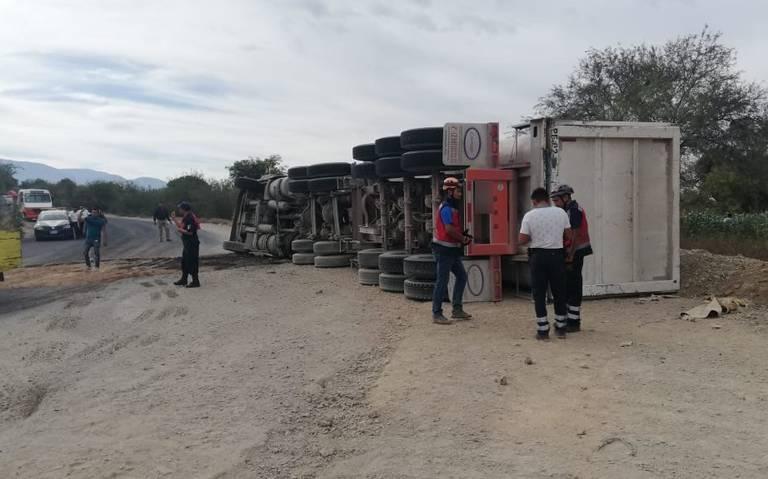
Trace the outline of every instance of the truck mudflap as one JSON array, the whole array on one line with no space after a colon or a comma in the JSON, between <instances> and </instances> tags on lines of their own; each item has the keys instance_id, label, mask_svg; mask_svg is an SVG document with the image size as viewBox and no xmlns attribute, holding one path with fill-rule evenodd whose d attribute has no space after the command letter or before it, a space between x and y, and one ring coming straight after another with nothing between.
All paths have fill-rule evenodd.
<instances>
[{"instance_id":1,"label":"truck mudflap","mask_svg":"<svg viewBox=\"0 0 768 479\"><path fill-rule=\"evenodd\" d=\"M239 242L235 241L223 241L223 248L230 251L237 252L241 252L243 253L248 252L244 243Z\"/></svg>"}]
</instances>

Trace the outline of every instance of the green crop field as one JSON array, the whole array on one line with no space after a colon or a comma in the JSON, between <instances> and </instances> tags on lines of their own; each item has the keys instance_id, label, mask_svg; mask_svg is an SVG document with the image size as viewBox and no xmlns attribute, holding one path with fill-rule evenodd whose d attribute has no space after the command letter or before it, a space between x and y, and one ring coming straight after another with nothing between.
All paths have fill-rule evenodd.
<instances>
[{"instance_id":1,"label":"green crop field","mask_svg":"<svg viewBox=\"0 0 768 479\"><path fill-rule=\"evenodd\" d=\"M691 249L697 248L709 250L714 253L730 255L740 254L745 256L768 260L768 213L752 214L738 214L731 216L707 212L689 212L681 215L681 247Z\"/></svg>"}]
</instances>

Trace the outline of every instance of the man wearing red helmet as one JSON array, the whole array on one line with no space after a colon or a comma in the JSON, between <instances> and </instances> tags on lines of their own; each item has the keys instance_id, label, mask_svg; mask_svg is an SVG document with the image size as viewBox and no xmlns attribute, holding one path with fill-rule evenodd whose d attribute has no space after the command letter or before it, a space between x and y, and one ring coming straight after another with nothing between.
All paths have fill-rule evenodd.
<instances>
[{"instance_id":1,"label":"man wearing red helmet","mask_svg":"<svg viewBox=\"0 0 768 479\"><path fill-rule=\"evenodd\" d=\"M447 177L443 182L444 197L438 211L433 235L432 248L436 263L436 280L433 292L433 303L432 310L434 323L444 325L453 324L452 320L445 317L442 310L442 302L446 294L450 273L454 273L455 281L452 298L453 309L451 317L456 320L469 320L472 316L463 310L463 293L468 278L462 262L463 248L471 241L470 237L462 232L459 212L457 202L462 196L461 184L457 178Z\"/></svg>"}]
</instances>

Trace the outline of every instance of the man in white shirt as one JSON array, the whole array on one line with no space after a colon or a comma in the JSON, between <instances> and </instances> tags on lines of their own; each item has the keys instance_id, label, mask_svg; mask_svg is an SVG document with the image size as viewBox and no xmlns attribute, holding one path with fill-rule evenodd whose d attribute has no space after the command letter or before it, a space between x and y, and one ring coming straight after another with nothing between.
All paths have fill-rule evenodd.
<instances>
[{"instance_id":1,"label":"man in white shirt","mask_svg":"<svg viewBox=\"0 0 768 479\"><path fill-rule=\"evenodd\" d=\"M565 253L563 242L564 235L570 232L570 222L567 214L561 209L550 205L548 192L543 188L538 188L533 191L531 198L534 208L526 213L522 221L519 238L520 245L530 244L528 249L532 288L537 322L537 339L545 340L549 338L549 324L547 316L546 299L547 289L551 290L554 299L555 315L555 329L557 337L564 339L566 334Z\"/></svg>"}]
</instances>

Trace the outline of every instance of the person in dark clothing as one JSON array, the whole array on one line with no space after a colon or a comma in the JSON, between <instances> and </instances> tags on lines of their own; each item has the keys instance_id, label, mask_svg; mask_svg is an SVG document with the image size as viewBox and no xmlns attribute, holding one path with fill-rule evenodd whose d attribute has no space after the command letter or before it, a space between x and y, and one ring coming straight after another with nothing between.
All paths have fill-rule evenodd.
<instances>
[{"instance_id":1,"label":"person in dark clothing","mask_svg":"<svg viewBox=\"0 0 768 479\"><path fill-rule=\"evenodd\" d=\"M169 210L160 202L155 210L153 216L153 220L154 224L158 226L159 233L160 237L160 242L163 242L164 232L165 234L165 241L171 242L170 236L169 223L172 223Z\"/></svg>"},{"instance_id":2,"label":"person in dark clothing","mask_svg":"<svg viewBox=\"0 0 768 479\"><path fill-rule=\"evenodd\" d=\"M198 276L199 262L199 241L197 233L200 227L198 219L193 213L190 204L186 202L182 202L177 206L183 216L180 220L176 221L176 227L181 236L183 245L183 250L181 262L182 276L180 280L174 282L175 285L182 286L189 288L194 288L201 287ZM192 281L188 283L190 275Z\"/></svg>"},{"instance_id":3,"label":"person in dark clothing","mask_svg":"<svg viewBox=\"0 0 768 479\"><path fill-rule=\"evenodd\" d=\"M585 210L572 198L574 191L570 186L563 184L558 187L551 195L554 205L564 210L568 215L571 227L571 231L564 241L566 256L566 298L568 313L567 324L568 332L576 332L581 330L581 312L583 289L583 277L582 273L585 257L593 253L590 238L587 218Z\"/></svg>"},{"instance_id":4,"label":"person in dark clothing","mask_svg":"<svg viewBox=\"0 0 768 479\"><path fill-rule=\"evenodd\" d=\"M85 240L84 253L84 257L87 268L91 269L90 251L93 249L94 255L95 269L99 271L100 265L100 250L101 246L107 247L107 229L106 231L107 220L99 207L95 207L91 210L91 214L84 218L84 234ZM82 212L78 219L79 222L82 217Z\"/></svg>"},{"instance_id":5,"label":"person in dark clothing","mask_svg":"<svg viewBox=\"0 0 768 479\"><path fill-rule=\"evenodd\" d=\"M444 325L452 324L454 322L444 316L442 310L442 303L447 291L450 273L454 273L455 281L452 302L453 308L451 318L457 320L468 320L473 317L464 311L462 303L464 290L467 280L467 275L462 262L463 249L470 241L470 237L462 232L457 201L461 199L462 192L459 181L455 178L449 177L443 181L443 189L445 193L445 198L439 209L439 213L436 219L432 247L436 263L436 280L433 292L433 303L432 310L434 323Z\"/></svg>"},{"instance_id":6,"label":"person in dark clothing","mask_svg":"<svg viewBox=\"0 0 768 479\"><path fill-rule=\"evenodd\" d=\"M528 249L532 288L537 324L537 339L548 340L550 327L547 315L546 299L547 289L551 290L554 301L556 335L560 338L565 338L567 329L566 314L565 279L565 252L562 239L571 231L568 217L562 209L550 205L548 192L543 188L536 188L531 195L533 209L525 214L520 228L519 245L531 244Z\"/></svg>"}]
</instances>

